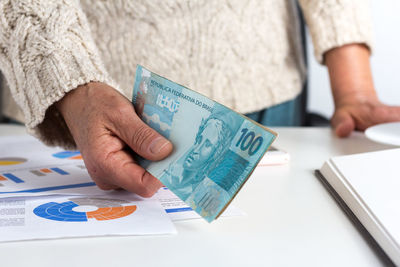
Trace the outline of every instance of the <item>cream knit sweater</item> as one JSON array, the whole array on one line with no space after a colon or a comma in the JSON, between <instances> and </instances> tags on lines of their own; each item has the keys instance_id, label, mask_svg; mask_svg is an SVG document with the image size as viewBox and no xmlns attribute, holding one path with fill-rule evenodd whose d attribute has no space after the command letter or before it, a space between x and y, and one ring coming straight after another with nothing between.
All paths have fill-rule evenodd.
<instances>
[{"instance_id":1,"label":"cream knit sweater","mask_svg":"<svg viewBox=\"0 0 400 267\"><path fill-rule=\"evenodd\" d=\"M74 143L64 121L53 105L69 91L80 85L93 81L103 82L113 86L131 99L136 64L141 64L155 72L208 96L240 112L253 112L292 99L300 92L305 76L305 69L301 51L299 28L295 2L289 0L129 0L1 0L0 5L0 66L12 95L23 113L27 129L49 144L66 146ZM299 0L314 42L316 58L322 63L324 51L348 43L364 43L370 46L371 32L367 0ZM7 116L21 119L13 104L6 95L8 90L3 90L3 105Z\"/></svg>"}]
</instances>

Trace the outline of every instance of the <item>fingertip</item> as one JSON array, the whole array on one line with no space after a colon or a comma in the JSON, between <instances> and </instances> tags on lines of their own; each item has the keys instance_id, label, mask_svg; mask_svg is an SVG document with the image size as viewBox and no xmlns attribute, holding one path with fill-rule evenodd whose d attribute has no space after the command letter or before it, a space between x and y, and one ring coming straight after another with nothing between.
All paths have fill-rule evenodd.
<instances>
[{"instance_id":1,"label":"fingertip","mask_svg":"<svg viewBox=\"0 0 400 267\"><path fill-rule=\"evenodd\" d=\"M153 140L149 146L148 150L152 155L152 159L155 160L159 160L164 158L169 155L172 151L173 150L173 146L171 142L165 138L161 136L159 136Z\"/></svg>"},{"instance_id":2,"label":"fingertip","mask_svg":"<svg viewBox=\"0 0 400 267\"><path fill-rule=\"evenodd\" d=\"M116 183L126 190L137 194L142 197L148 198L153 196L163 185L160 181L140 166L135 164L130 164L125 166L125 171L121 172L119 177Z\"/></svg>"},{"instance_id":3,"label":"fingertip","mask_svg":"<svg viewBox=\"0 0 400 267\"><path fill-rule=\"evenodd\" d=\"M160 151L159 150L158 157L159 155L160 159L162 159L166 157L171 154L171 153L173 150L173 144L169 141L167 139L167 141Z\"/></svg>"},{"instance_id":4,"label":"fingertip","mask_svg":"<svg viewBox=\"0 0 400 267\"><path fill-rule=\"evenodd\" d=\"M99 189L104 190L102 191L107 191L119 189L120 187L115 185L104 183L97 181L94 180L94 181Z\"/></svg>"},{"instance_id":5,"label":"fingertip","mask_svg":"<svg viewBox=\"0 0 400 267\"><path fill-rule=\"evenodd\" d=\"M349 136L354 129L355 131L355 123L352 118L348 113L339 111L340 112L335 112L334 116L332 117L331 124L333 128L336 135L341 138Z\"/></svg>"},{"instance_id":6,"label":"fingertip","mask_svg":"<svg viewBox=\"0 0 400 267\"><path fill-rule=\"evenodd\" d=\"M162 182L146 171L143 176L142 178L141 185L141 190L137 193L141 196L146 198L151 197L163 186Z\"/></svg>"},{"instance_id":7,"label":"fingertip","mask_svg":"<svg viewBox=\"0 0 400 267\"><path fill-rule=\"evenodd\" d=\"M335 132L336 136L341 137L346 137L347 133L348 135L347 130L346 132L340 124L339 127L338 125L335 129Z\"/></svg>"},{"instance_id":8,"label":"fingertip","mask_svg":"<svg viewBox=\"0 0 400 267\"><path fill-rule=\"evenodd\" d=\"M140 190L132 191L133 192L137 194L142 197L146 198L150 198L150 197L154 196L154 195L159 189L160 188L152 187L154 188L150 188L146 187L148 188L144 188Z\"/></svg>"},{"instance_id":9,"label":"fingertip","mask_svg":"<svg viewBox=\"0 0 400 267\"><path fill-rule=\"evenodd\" d=\"M343 122L337 125L335 129L335 132L337 136L342 138L345 137L349 136L354 129L353 123L349 122L351 121L345 121L347 122Z\"/></svg>"}]
</instances>

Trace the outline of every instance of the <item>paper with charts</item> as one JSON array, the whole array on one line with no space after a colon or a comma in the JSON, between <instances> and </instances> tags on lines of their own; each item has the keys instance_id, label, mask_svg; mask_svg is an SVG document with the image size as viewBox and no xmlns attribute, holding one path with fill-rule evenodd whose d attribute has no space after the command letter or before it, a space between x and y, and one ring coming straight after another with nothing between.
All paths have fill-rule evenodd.
<instances>
[{"instance_id":1,"label":"paper with charts","mask_svg":"<svg viewBox=\"0 0 400 267\"><path fill-rule=\"evenodd\" d=\"M173 221L189 220L196 219L200 219L201 217L200 215L193 211L194 210L190 207L172 192L166 187L161 187L158 191L152 198L158 200L170 219ZM229 205L219 217L238 217L245 216L246 213L232 205Z\"/></svg>"},{"instance_id":2,"label":"paper with charts","mask_svg":"<svg viewBox=\"0 0 400 267\"><path fill-rule=\"evenodd\" d=\"M79 151L64 151L63 149L52 147L48 147L33 137L29 136L23 136L13 137L0 137L0 198L5 197L42 195L57 194L78 194L93 195L102 193L91 179L86 169Z\"/></svg>"},{"instance_id":3,"label":"paper with charts","mask_svg":"<svg viewBox=\"0 0 400 267\"><path fill-rule=\"evenodd\" d=\"M276 137L275 133L218 103L204 96L138 66L136 72L135 84L132 102L138 115L149 125L171 141L174 145L174 152L164 160L157 162L152 162L141 159L140 164L156 177L173 192L204 218L210 222L217 218L241 188L263 155Z\"/></svg>"},{"instance_id":4,"label":"paper with charts","mask_svg":"<svg viewBox=\"0 0 400 267\"><path fill-rule=\"evenodd\" d=\"M49 239L54 238L123 235L137 235L170 234L176 233L174 226L158 201L152 200L145 200L132 194L128 197L119 197L115 192L114 196L83 196L26 198L6 198L0 199L0 242L9 241L37 239Z\"/></svg>"}]
</instances>

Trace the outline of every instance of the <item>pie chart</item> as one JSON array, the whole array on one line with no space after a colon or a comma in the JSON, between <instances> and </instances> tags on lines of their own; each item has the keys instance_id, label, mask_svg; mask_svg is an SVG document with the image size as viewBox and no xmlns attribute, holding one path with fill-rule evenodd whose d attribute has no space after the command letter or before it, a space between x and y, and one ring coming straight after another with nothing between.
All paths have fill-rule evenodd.
<instances>
[{"instance_id":1,"label":"pie chart","mask_svg":"<svg viewBox=\"0 0 400 267\"><path fill-rule=\"evenodd\" d=\"M85 222L91 219L95 219L98 221L103 221L121 218L129 215L136 211L137 205L129 205L125 206L121 205L129 202L122 200L95 198L77 198L79 197L67 199L70 200L61 203L53 202L49 202L36 207L33 211L34 214L45 219L57 221L72 222Z\"/></svg>"},{"instance_id":2,"label":"pie chart","mask_svg":"<svg viewBox=\"0 0 400 267\"><path fill-rule=\"evenodd\" d=\"M13 165L17 165L23 163L27 161L28 160L24 158L14 157L8 157L4 158L0 158L0 166Z\"/></svg>"}]
</instances>

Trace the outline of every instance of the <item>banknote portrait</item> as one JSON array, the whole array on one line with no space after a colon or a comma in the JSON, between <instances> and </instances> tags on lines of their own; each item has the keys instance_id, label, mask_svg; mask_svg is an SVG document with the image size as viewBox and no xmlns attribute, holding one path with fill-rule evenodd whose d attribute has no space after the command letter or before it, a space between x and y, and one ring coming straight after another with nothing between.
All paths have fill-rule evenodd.
<instances>
[{"instance_id":1,"label":"banknote portrait","mask_svg":"<svg viewBox=\"0 0 400 267\"><path fill-rule=\"evenodd\" d=\"M193 191L197 186L207 175L211 171L216 167L228 149L233 135L236 129L232 127L234 124L230 114L221 112L212 114L207 118L202 120L198 129L193 145L175 162L173 162L163 174L161 180L167 185L173 186L178 191L177 195L183 199L186 199Z\"/></svg>"}]
</instances>

